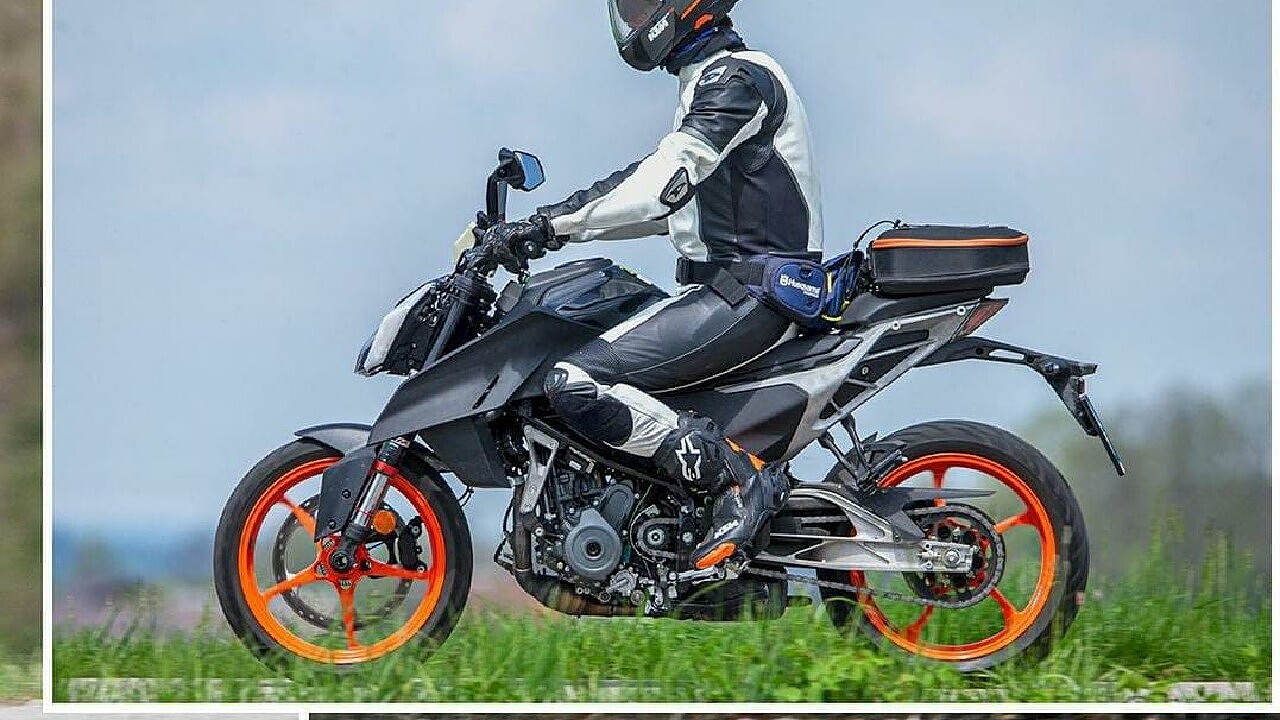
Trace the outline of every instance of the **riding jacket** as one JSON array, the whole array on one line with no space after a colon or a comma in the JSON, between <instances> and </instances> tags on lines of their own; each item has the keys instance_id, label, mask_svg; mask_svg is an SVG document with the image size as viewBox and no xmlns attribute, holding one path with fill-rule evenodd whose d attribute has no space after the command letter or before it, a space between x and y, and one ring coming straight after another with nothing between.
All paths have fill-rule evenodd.
<instances>
[{"instance_id":1,"label":"riding jacket","mask_svg":"<svg viewBox=\"0 0 1280 720\"><path fill-rule=\"evenodd\" d=\"M676 71L680 81L680 100L674 129L650 155L558 204L538 209L550 218L556 234L575 242L630 239L668 234L679 254L694 261L730 262L760 255L820 258L824 244L819 190L805 109L783 69L766 53L747 50L735 36Z\"/></svg>"}]
</instances>

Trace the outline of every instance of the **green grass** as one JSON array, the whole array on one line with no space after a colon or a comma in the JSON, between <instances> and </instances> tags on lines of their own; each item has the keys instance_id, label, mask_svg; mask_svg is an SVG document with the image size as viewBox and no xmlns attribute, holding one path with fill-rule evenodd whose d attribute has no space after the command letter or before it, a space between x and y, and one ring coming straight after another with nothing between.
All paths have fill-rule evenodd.
<instances>
[{"instance_id":1,"label":"green grass","mask_svg":"<svg viewBox=\"0 0 1280 720\"><path fill-rule=\"evenodd\" d=\"M10 659L0 663L0 703L8 703L19 702L39 698L41 690L41 662L39 654L35 653L31 657L23 659Z\"/></svg>"},{"instance_id":2,"label":"green grass","mask_svg":"<svg viewBox=\"0 0 1280 720\"><path fill-rule=\"evenodd\" d=\"M1145 700L1162 701L1170 684L1183 681L1248 681L1270 697L1270 611L1263 579L1254 573L1251 562L1219 543L1197 572L1172 572L1158 536L1147 555L1154 561L1112 582L1097 583L1072 629L1044 662L1004 665L991 672L967 675L878 651L865 639L838 634L818 608L794 608L777 621L721 624L656 620L613 620L518 616L469 611L451 638L434 653L412 646L381 665L343 673L298 662L278 672L260 664L217 624L191 633L156 633L137 626L122 632L88 631L60 634L54 642L54 691L56 700L67 700L70 678L164 678L149 699L164 701L237 700L487 702L549 701L762 702L773 701L906 702L972 698L990 701L1108 701L1130 699L1132 691L1146 691ZM263 696L262 681L272 681L274 695Z\"/></svg>"}]
</instances>

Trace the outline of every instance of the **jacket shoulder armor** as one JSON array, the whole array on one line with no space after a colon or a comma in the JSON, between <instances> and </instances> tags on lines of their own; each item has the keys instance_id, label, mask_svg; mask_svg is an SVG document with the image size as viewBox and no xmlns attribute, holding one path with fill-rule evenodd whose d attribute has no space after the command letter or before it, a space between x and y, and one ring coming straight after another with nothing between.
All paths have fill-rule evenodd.
<instances>
[{"instance_id":1,"label":"jacket shoulder armor","mask_svg":"<svg viewBox=\"0 0 1280 720\"><path fill-rule=\"evenodd\" d=\"M698 76L691 104L681 124L682 131L702 140L715 149L723 152L763 108L768 113L766 127L775 126L786 110L785 94L771 72L761 65L737 57L729 56L710 63Z\"/></svg>"},{"instance_id":2,"label":"jacket shoulder armor","mask_svg":"<svg viewBox=\"0 0 1280 720\"><path fill-rule=\"evenodd\" d=\"M695 94L718 87L723 87L736 80L747 84L758 92L768 105L773 105L777 84L773 74L768 68L740 57L730 55L706 65L695 82Z\"/></svg>"}]
</instances>

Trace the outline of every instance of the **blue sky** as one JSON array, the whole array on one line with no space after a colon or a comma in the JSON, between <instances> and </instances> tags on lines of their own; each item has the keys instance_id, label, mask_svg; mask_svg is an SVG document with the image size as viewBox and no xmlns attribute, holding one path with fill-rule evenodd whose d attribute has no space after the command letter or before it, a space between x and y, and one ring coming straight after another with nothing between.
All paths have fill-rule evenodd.
<instances>
[{"instance_id":1,"label":"blue sky","mask_svg":"<svg viewBox=\"0 0 1280 720\"><path fill-rule=\"evenodd\" d=\"M672 77L631 72L615 55L603 3L580 0L336 1L57 0L54 6L54 517L59 526L102 529L211 527L238 477L297 428L318 422L373 419L395 386L394 379L363 380L350 373L353 357L391 302L448 265L448 246L483 200L482 184L500 145L540 153L550 180L535 196L513 198L515 210L554 201L645 154L670 125L675 98ZM1091 391L1100 406L1148 398L1176 384L1221 388L1270 372L1270 7L1265 1L901 2L744 0L736 16L748 42L779 57L806 100L819 154L829 251L843 250L869 224L881 219L1015 225L1033 235L1033 274L985 334L1102 364ZM1057 401L1030 372L977 365L914 372L866 408L862 425L884 432L926 418L964 416L1013 427ZM675 254L663 238L573 249L541 263L606 253L669 286Z\"/></svg>"}]
</instances>

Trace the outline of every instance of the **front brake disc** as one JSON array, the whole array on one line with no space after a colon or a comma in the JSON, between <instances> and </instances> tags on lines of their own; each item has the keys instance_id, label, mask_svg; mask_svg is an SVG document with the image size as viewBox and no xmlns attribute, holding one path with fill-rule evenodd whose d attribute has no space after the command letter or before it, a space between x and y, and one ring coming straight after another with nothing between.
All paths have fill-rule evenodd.
<instances>
[{"instance_id":1,"label":"front brake disc","mask_svg":"<svg viewBox=\"0 0 1280 720\"><path fill-rule=\"evenodd\" d=\"M293 574L288 569L286 558L288 543L295 533L303 529L296 518L291 512L277 531L271 559L273 576L276 583L285 581ZM281 596L286 604L297 616L315 627L326 630L341 626L342 621L312 606L298 592L301 588L282 591ZM391 594L381 606L371 611L361 610L353 623L356 630L361 630L387 617L405 602L413 581L401 579L397 582ZM301 509L314 516L319 497L314 495L300 504ZM404 526L397 513L397 531L402 530ZM308 544L313 544L314 540L308 536ZM395 512L384 503L383 508ZM394 538L389 538L389 542L394 542Z\"/></svg>"}]
</instances>

